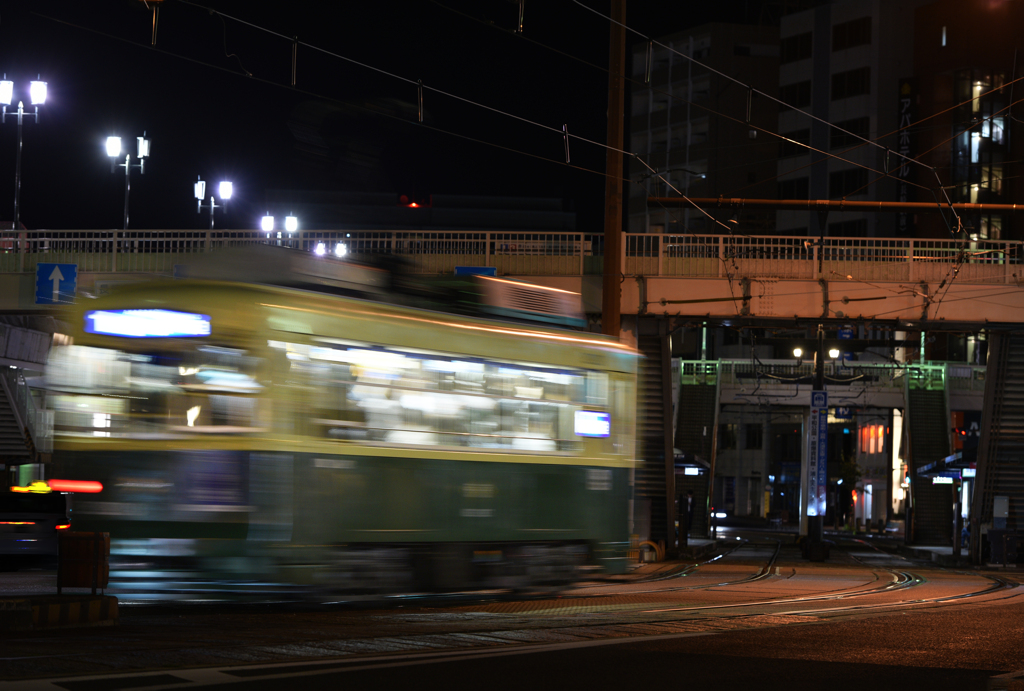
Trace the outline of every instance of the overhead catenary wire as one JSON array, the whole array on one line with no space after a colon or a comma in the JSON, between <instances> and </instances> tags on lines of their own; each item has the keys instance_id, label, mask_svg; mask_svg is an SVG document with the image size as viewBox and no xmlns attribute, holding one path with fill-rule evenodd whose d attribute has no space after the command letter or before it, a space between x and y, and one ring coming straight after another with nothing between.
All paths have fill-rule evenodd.
<instances>
[{"instance_id":1,"label":"overhead catenary wire","mask_svg":"<svg viewBox=\"0 0 1024 691\"><path fill-rule=\"evenodd\" d=\"M552 163L563 164L556 159L546 157L533 154L509 147L505 147L498 144L467 136L463 134L449 131L439 128L430 127L436 131L451 136L459 137L463 139L484 145L493 147ZM166 54L199 64L211 67L228 72L228 73L237 74L231 70L200 61L194 60L190 58L173 54L174 53L166 53ZM583 167L573 165L572 167L578 170L588 172L593 174L602 175L602 173ZM300 93L306 93L312 96L316 96L328 100L337 100L321 96L309 91L300 91ZM407 121L403 118L375 112L378 115L384 115L400 121ZM260 80L275 86L284 86L268 80ZM561 130L555 130L557 131L564 136ZM126 41L134 45L138 45L130 41ZM945 292L948 293L948 287ZM645 161L643 165L647 165ZM643 160L638 157L638 160ZM723 227L728 227L723 224ZM731 273L729 278L732 278ZM993 296L986 297L995 297Z\"/></svg>"},{"instance_id":2,"label":"overhead catenary wire","mask_svg":"<svg viewBox=\"0 0 1024 691\"><path fill-rule=\"evenodd\" d=\"M798 109L794 109L814 121L820 122L851 137L861 140L863 144L874 146L885 150L887 156L894 155L903 160L901 166L912 164L920 165L931 171L939 184L932 192L937 195L941 194L955 219L955 226L947 223L948 230L953 234L962 229L962 222L955 210L949 197L941 183L936 169L914 158L888 148L849 131L822 118ZM655 44L711 72L748 89L748 95L754 93L774 101L779 104L788 107L784 102L733 77L711 67L688 55L657 41L651 37L616 21L611 17L589 7L579 0L572 0L575 4L601 17L609 22L619 24L626 30L636 34L651 45ZM776 135L793 143L810 148L808 145ZM889 174L887 169L879 179L883 179ZM869 169L876 173L880 172Z\"/></svg>"},{"instance_id":3,"label":"overhead catenary wire","mask_svg":"<svg viewBox=\"0 0 1024 691\"><path fill-rule=\"evenodd\" d=\"M229 68L154 47L140 45L133 41L92 28L36 12L31 12L37 17L141 49L149 50L190 63L236 76L244 76L253 81L269 86L285 89L327 102L345 105L354 109L364 111L378 117L382 117L406 124L411 124L407 118L391 114L378 109L372 109L357 103L346 102L300 87L289 87L273 80L247 74L243 75ZM445 135L545 162L563 166L568 165L562 160L537 154L439 127L424 123L418 126ZM568 163L569 168L600 177L608 177L604 171ZM561 135L561 129L540 125ZM568 136L590 143L595 143L571 134ZM504 114L501 110L494 109L496 113ZM622 178L622 182L629 182L627 178ZM523 119L528 123L533 124L530 120ZM177 0L191 4L185 0Z\"/></svg>"},{"instance_id":4,"label":"overhead catenary wire","mask_svg":"<svg viewBox=\"0 0 1024 691\"><path fill-rule=\"evenodd\" d=\"M626 151L594 140L569 133L565 124L561 129L542 123L477 102L450 92L423 84L421 80L413 80L338 53L321 48L312 44L301 43L311 49L333 57L407 83L416 85L418 98L422 98L423 90L428 90L455 100L487 110L551 132L562 134L566 147L566 163L569 163L568 148L569 137L623 155L629 155L642 162L649 169L653 170L638 153ZM206 10L212 14L217 14L284 39L292 41L295 46L299 44L297 37L289 37L284 34L254 24L230 15L203 6L189 0L179 0L179 2ZM753 87L725 74L673 49L667 48L673 52L678 54L712 72L743 86L748 90L748 97L757 94L769 98L782 105L783 102ZM843 132L852 137L858 138L874 146L881 146L875 143L865 140L859 136L813 115L800 111L809 117L822 122ZM844 161L854 166L864 168L877 174L880 172L868 166L852 161ZM576 4L595 13L609 21L613 20L585 6L578 0L573 0ZM678 190L659 174L658 178L678 193ZM755 128L775 136L782 136L763 128ZM659 46L667 47L646 36L652 47L656 42ZM945 195L947 204L951 201L941 186L938 191ZM840 158L828 152L820 151L823 155L835 158ZM896 154L906 161L917 162L901 154ZM626 30L642 35L627 26L623 25ZM922 185L915 185L923 189L932 189ZM957 215L957 228L961 226ZM749 122L749 118L745 118L744 122ZM951 211L956 217L956 210ZM521 35L518 30L514 34ZM739 122L738 118L729 118L735 120ZM725 226L731 233L733 230ZM634 181L627 179L628 183ZM441 3L435 3L442 7ZM937 198L936 203L940 203Z\"/></svg>"},{"instance_id":5,"label":"overhead catenary wire","mask_svg":"<svg viewBox=\"0 0 1024 691\"><path fill-rule=\"evenodd\" d=\"M656 40L639 31L617 21L611 17L589 7L579 0L572 0L575 4L603 18L609 22L619 24L626 30L670 52L696 64L712 73L731 81L757 95L768 99L782 106L792 107L779 99L736 78L726 74L692 57ZM846 130L822 118L798 109L794 109L813 121L819 122L880 149L885 149L885 147ZM905 161L931 169L921 162L898 152L891 152Z\"/></svg>"},{"instance_id":6,"label":"overhead catenary wire","mask_svg":"<svg viewBox=\"0 0 1024 691\"><path fill-rule=\"evenodd\" d=\"M528 153L511 147L506 147L479 139L448 131L441 128L431 128L437 131L446 134L459 137L471 141L524 155L530 156L537 159L555 163L560 163L555 159ZM507 113L498 109L482 106L494 112L516 118L533 125L536 125L563 135L563 138L567 141L568 137L572 136L583 141L600 146L607 149L609 147L585 138L577 137L565 131L566 128L558 129L524 118ZM412 82L410 80L358 61L353 60L329 51L322 51L327 54L335 56L353 63L402 80L406 82ZM228 15L223 15L241 23L258 28L295 43L296 39L294 36L288 36L284 34L263 29L252 24ZM480 105L468 99L462 98L438 89L431 89L437 93L448 95L461 101L475 105ZM570 166L576 169L598 175L602 175L602 173L582 167L576 166ZM203 7L187 0L178 0L181 2L197 7ZM630 153L619 149L612 149L620 153ZM732 278L731 270L727 267L727 274ZM644 161L639 155L631 154L636 156L637 160ZM319 50L316 46L310 46L311 48ZM731 230L728 226L721 224L725 228ZM199 61L193 61L202 64L207 64ZM396 117L395 120L402 120L402 118ZM650 169L650 166L645 163L643 164ZM854 162L850 162L854 165L859 165ZM190 60L188 57L183 59ZM183 56L174 56L178 58ZM313 96L318 94L309 94ZM268 81L266 83L274 83ZM761 130L766 132L769 130Z\"/></svg>"},{"instance_id":7,"label":"overhead catenary wire","mask_svg":"<svg viewBox=\"0 0 1024 691\"><path fill-rule=\"evenodd\" d=\"M217 14L286 40L293 41L303 46L360 67L364 68L417 87L418 94L422 94L424 90L430 91L463 103L487 110L493 113L508 117L553 133L561 134L567 145L570 138L620 154L630 156L640 161L651 170L653 170L638 153L617 148L591 139L567 132L567 124L560 128L535 121L528 118L480 103L451 92L424 84L419 80L414 80L374 66L369 64L306 42L298 42L296 38L266 28L188 0L177 0L182 3L206 10L211 13ZM873 172L879 172L855 161L843 161L851 165L867 168ZM744 85L751 93L766 94L748 85ZM781 136L764 128L754 127L759 130L775 136ZM826 156L839 158L828 152L819 152ZM605 69L584 61L585 64L591 65L596 69ZM742 85L740 81L722 74L729 79ZM708 69L706 65L695 60L693 61ZM671 187L670 183L659 176L660 179ZM724 117L730 117L719 113L714 114ZM724 226L730 233L734 230ZM626 177L625 182L634 182ZM931 189L921 185L917 185L924 189ZM435 2L438 6L446 7L440 3ZM658 42L651 40L652 45ZM739 119L730 118L739 122ZM847 133L851 136L856 136L851 133ZM719 74L723 73L712 70Z\"/></svg>"},{"instance_id":8,"label":"overhead catenary wire","mask_svg":"<svg viewBox=\"0 0 1024 691\"><path fill-rule=\"evenodd\" d=\"M177 0L181 3L206 10L211 13L237 21L283 39L293 41L293 46L301 45L324 54L350 63L403 82L416 85L418 94L427 90L463 103L470 105L552 132L562 134L565 143L566 153L566 164L569 164L569 142L570 138L622 155L629 155L643 161L637 154L590 139L569 133L566 124L561 129L486 105L444 90L423 84L422 80L414 80L314 45L298 41L296 37L289 37L282 33L273 31L188 0ZM629 178L624 178L624 182L629 182ZM731 285L732 276L729 275Z\"/></svg>"},{"instance_id":9,"label":"overhead catenary wire","mask_svg":"<svg viewBox=\"0 0 1024 691\"><path fill-rule=\"evenodd\" d=\"M414 86L418 86L421 80L412 79L330 50L297 39L238 18L188 0L176 0L180 3L199 8L222 17L236 21L256 29L320 53ZM442 89L423 84L421 89L470 105L558 134L562 134L562 129L556 126L549 125L487 105ZM579 135L569 133L567 137L625 155L631 153Z\"/></svg>"}]
</instances>

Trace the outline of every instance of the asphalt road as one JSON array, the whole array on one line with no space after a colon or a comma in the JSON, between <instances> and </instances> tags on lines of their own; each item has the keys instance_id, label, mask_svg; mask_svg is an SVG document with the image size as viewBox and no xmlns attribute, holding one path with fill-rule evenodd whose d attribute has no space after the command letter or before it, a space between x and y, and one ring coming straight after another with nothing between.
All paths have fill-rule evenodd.
<instances>
[{"instance_id":1,"label":"asphalt road","mask_svg":"<svg viewBox=\"0 0 1024 691\"><path fill-rule=\"evenodd\" d=\"M323 603L126 606L117 627L0 633L0 689L64 689L71 691L129 688L294 688L390 689L403 687L461 689L631 688L654 685L688 689L793 689L836 690L1024 688L1024 586L1024 574L937 569L855 545L835 550L827 563L810 564L788 545L775 556L767 543L746 547L698 568L682 563L649 567L648 575L664 575L664 580L602 584L556 598L519 599L500 595L453 601L404 599L389 606ZM48 573L0 574L0 589L15 582L47 579Z\"/></svg>"}]
</instances>

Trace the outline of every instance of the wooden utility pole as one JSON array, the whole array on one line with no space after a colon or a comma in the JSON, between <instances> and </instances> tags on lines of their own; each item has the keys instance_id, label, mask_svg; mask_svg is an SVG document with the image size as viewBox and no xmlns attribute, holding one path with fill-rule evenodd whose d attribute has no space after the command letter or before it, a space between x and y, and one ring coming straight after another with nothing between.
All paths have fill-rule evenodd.
<instances>
[{"instance_id":1,"label":"wooden utility pole","mask_svg":"<svg viewBox=\"0 0 1024 691\"><path fill-rule=\"evenodd\" d=\"M619 338L621 327L621 287L623 184L623 132L626 40L625 33L625 0L611 0L611 24L610 33L606 171L606 204L604 234L604 258L602 292L602 333Z\"/></svg>"}]
</instances>

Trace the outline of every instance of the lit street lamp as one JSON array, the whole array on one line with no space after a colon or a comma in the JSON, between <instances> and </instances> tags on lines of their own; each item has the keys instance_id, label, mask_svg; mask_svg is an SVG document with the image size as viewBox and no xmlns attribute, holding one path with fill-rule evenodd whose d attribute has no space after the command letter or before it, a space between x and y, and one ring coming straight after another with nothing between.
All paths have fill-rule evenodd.
<instances>
[{"instance_id":1,"label":"lit street lamp","mask_svg":"<svg viewBox=\"0 0 1024 691\"><path fill-rule=\"evenodd\" d=\"M106 141L106 151L111 160L111 173L115 172L115 166L125 167L125 192L124 215L124 229L128 230L129 214L130 172L133 167L138 168L142 175L145 171L144 166L145 160L150 154L150 140L145 139L145 131L143 136L137 138L137 156L139 163L131 164L130 153L125 154L124 163L116 163L121 153L121 138L117 136L109 136Z\"/></svg>"},{"instance_id":2,"label":"lit street lamp","mask_svg":"<svg viewBox=\"0 0 1024 691\"><path fill-rule=\"evenodd\" d=\"M233 193L233 183L229 181L221 181L218 186L218 193L223 203L219 207L216 203L216 198L211 194L209 205L204 206L201 201L205 198L206 182L198 179L194 186L194 195L197 201L197 214L204 208L210 209L210 229L214 229L214 213L216 208L224 208L226 212L226 203L231 197Z\"/></svg>"},{"instance_id":3,"label":"lit street lamp","mask_svg":"<svg viewBox=\"0 0 1024 691\"><path fill-rule=\"evenodd\" d=\"M22 144L22 127L24 112L23 102L19 100L17 107L17 125L18 129L17 142L14 209L12 229L17 230L19 223L19 208ZM38 106L45 103L47 92L47 83L37 80L30 82L29 92L30 102L35 107L34 112L27 115L38 122ZM0 114L0 122L6 123L7 106L12 105L14 92L14 83L6 79L6 73L0 82L0 105L2 105L2 114Z\"/></svg>"},{"instance_id":4,"label":"lit street lamp","mask_svg":"<svg viewBox=\"0 0 1024 691\"><path fill-rule=\"evenodd\" d=\"M260 225L262 231L266 232L268 239L275 226L275 216L268 214L262 217ZM285 217L284 227L285 231L289 233L289 239L292 233L296 232L298 228L298 218L292 215ZM281 232L277 232L278 244L281 244Z\"/></svg>"}]
</instances>

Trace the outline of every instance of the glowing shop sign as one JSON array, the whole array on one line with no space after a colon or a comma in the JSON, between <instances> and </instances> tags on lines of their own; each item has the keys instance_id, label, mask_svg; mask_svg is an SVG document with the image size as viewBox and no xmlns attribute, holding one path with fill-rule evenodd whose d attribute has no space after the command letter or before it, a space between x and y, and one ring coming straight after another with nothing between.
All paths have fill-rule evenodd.
<instances>
[{"instance_id":1,"label":"glowing shop sign","mask_svg":"<svg viewBox=\"0 0 1024 691\"><path fill-rule=\"evenodd\" d=\"M606 412L580 410L575 411L574 429L576 436L593 437L606 437L610 436L610 414Z\"/></svg>"},{"instance_id":2,"label":"glowing shop sign","mask_svg":"<svg viewBox=\"0 0 1024 691\"><path fill-rule=\"evenodd\" d=\"M159 309L136 309L132 310L96 310L85 312L85 332L132 338L161 338L209 336L211 332L210 317L207 315Z\"/></svg>"},{"instance_id":3,"label":"glowing shop sign","mask_svg":"<svg viewBox=\"0 0 1024 691\"><path fill-rule=\"evenodd\" d=\"M95 493L100 493L103 489L103 484L97 481L86 481L55 479L51 479L47 483L52 490L62 492Z\"/></svg>"}]
</instances>

